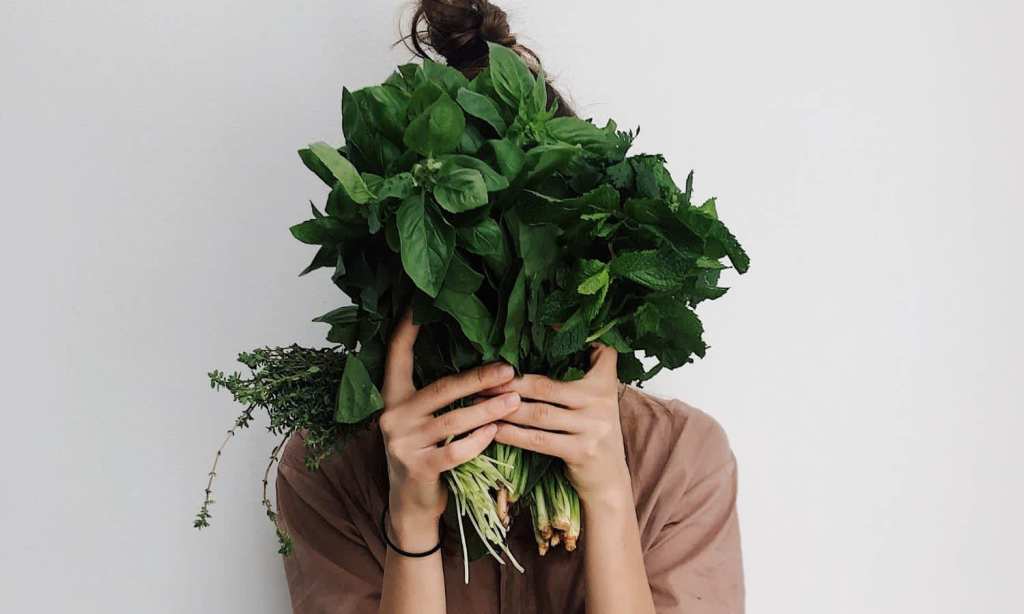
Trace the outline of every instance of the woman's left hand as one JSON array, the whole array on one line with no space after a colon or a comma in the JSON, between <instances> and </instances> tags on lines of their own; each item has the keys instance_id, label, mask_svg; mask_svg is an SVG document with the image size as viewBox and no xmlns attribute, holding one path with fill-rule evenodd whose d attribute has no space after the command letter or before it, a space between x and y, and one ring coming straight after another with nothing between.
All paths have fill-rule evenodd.
<instances>
[{"instance_id":1,"label":"woman's left hand","mask_svg":"<svg viewBox=\"0 0 1024 614\"><path fill-rule=\"evenodd\" d=\"M495 441L560 458L566 462L568 476L584 504L607 500L632 500L631 483L626 463L619 415L617 365L617 351L602 344L594 344L591 353L591 368L581 380L563 382L540 375L526 374L487 391L490 395L517 391L522 399L520 407L503 418L504 422L498 425Z\"/></svg>"}]
</instances>

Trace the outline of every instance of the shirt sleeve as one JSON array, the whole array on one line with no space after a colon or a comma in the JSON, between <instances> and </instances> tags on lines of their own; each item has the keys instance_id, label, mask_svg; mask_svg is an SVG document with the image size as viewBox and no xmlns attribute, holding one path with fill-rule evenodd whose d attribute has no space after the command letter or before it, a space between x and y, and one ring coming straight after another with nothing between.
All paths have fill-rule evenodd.
<instances>
[{"instance_id":1,"label":"shirt sleeve","mask_svg":"<svg viewBox=\"0 0 1024 614\"><path fill-rule=\"evenodd\" d=\"M720 425L707 415L690 408L690 415L665 465L662 479L672 485L658 505L667 511L660 515L660 526L645 553L645 565L657 612L661 614L743 614L745 599L737 505L737 464L725 434Z\"/></svg>"},{"instance_id":2,"label":"shirt sleeve","mask_svg":"<svg viewBox=\"0 0 1024 614\"><path fill-rule=\"evenodd\" d=\"M293 542L293 549L283 560L294 614L366 614L378 612L382 586L383 568L377 544L368 543L366 536L372 522L362 508L354 505L349 493L337 486L323 469L310 472L302 463L303 445L300 436L293 436L287 447L278 468L276 487L279 520Z\"/></svg>"}]
</instances>

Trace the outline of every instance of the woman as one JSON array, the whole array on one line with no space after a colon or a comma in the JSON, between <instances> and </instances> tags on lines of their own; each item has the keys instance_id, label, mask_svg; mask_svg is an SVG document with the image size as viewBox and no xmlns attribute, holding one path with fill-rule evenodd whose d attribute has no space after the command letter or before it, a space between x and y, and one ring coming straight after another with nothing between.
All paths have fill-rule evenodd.
<instances>
[{"instance_id":1,"label":"woman","mask_svg":"<svg viewBox=\"0 0 1024 614\"><path fill-rule=\"evenodd\" d=\"M294 436L286 447L279 469L277 488L280 519L294 540L294 552L284 560L294 611L303 614L338 613L436 614L453 611L477 614L532 612L605 614L742 613L744 596L736 504L736 463L723 431L711 417L678 401L662 400L620 383L616 376L617 352L598 343L591 351L591 370L579 381L559 382L536 373L515 377L510 365L495 363L442 379L418 390L413 385L413 346L418 329L408 314L392 334L382 392L385 406L378 424L312 472L303 468L303 439ZM455 534L438 544L440 518L448 499L441 474L482 452L494 440L563 459L582 503L584 527L577 552L554 550L540 560L528 517L513 522L508 545L526 569L524 575L487 557L471 564L471 583L463 584L461 551ZM484 0L421 2L413 20L412 46L421 57L427 44L470 77L487 64L487 41L510 46L536 66L536 56L515 43L503 11ZM475 398L474 404L435 417L433 413L462 398ZM566 102L549 86L549 94L568 113ZM436 444L450 436L466 434L441 447ZM383 534L380 520L386 506L388 511Z\"/></svg>"}]
</instances>

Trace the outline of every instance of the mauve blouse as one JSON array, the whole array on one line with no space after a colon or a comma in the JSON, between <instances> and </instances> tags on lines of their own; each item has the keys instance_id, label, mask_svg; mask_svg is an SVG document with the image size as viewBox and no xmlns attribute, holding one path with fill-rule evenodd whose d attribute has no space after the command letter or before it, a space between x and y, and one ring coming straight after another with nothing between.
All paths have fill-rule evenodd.
<instances>
[{"instance_id":1,"label":"mauve blouse","mask_svg":"<svg viewBox=\"0 0 1024 614\"><path fill-rule=\"evenodd\" d=\"M731 614L744 612L744 587L736 503L737 487L736 461L721 426L707 414L680 401L660 398L620 383L620 414L627 464L630 471L645 565L658 614ZM380 606L385 548L378 525L389 487L381 434L375 427L353 439L342 452L327 459L315 473L304 468L302 435L293 436L286 446L278 469L277 490L278 516L294 541L294 551L283 560L294 613L299 614L375 614ZM539 556L526 510L514 519L508 544L526 573L486 557L470 563L470 584L464 584L463 564L457 532L449 531L442 552L448 610L468 614L584 614L584 561L587 533L583 530L575 553L554 547L543 559Z\"/></svg>"}]
</instances>

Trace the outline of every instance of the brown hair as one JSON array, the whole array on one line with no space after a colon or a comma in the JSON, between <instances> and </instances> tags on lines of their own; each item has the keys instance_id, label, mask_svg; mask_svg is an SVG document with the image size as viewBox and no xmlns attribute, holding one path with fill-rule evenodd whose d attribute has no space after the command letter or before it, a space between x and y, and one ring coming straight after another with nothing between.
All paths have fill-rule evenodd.
<instances>
[{"instance_id":1,"label":"brown hair","mask_svg":"<svg viewBox=\"0 0 1024 614\"><path fill-rule=\"evenodd\" d=\"M487 0L421 0L414 11L409 32L400 39L419 58L430 58L429 49L444 58L448 65L458 70L471 79L488 65L488 41L508 47L520 55L535 74L539 74L541 65L539 58L532 50L518 43L516 36L511 32L505 11ZM559 92L546 80L549 101L558 101L558 116L576 116L571 107Z\"/></svg>"}]
</instances>

